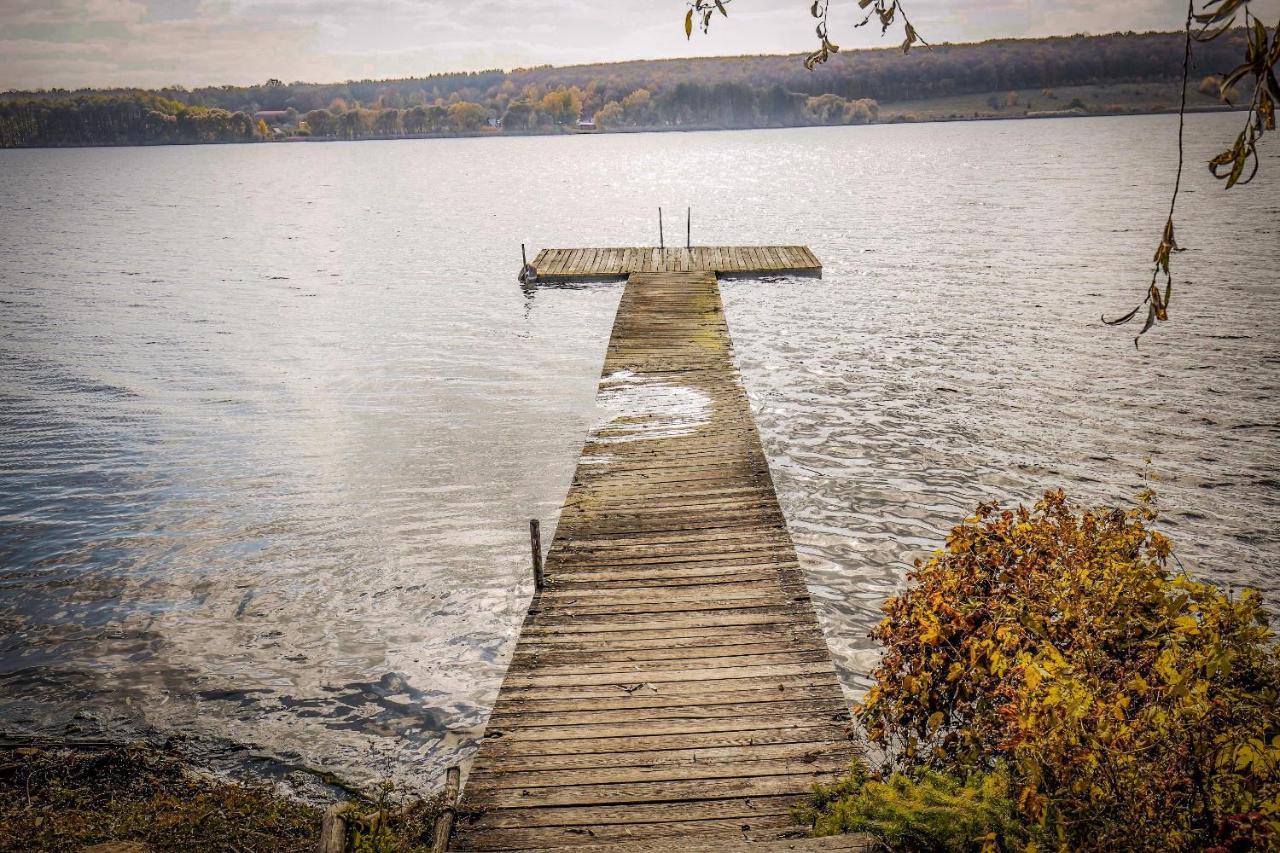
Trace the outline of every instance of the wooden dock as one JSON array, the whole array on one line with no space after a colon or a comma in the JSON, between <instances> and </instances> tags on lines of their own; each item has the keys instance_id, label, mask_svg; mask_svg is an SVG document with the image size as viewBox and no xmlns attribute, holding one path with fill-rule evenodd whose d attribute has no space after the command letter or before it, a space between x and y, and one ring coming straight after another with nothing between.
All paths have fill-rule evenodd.
<instances>
[{"instance_id":1,"label":"wooden dock","mask_svg":"<svg viewBox=\"0 0 1280 853\"><path fill-rule=\"evenodd\" d=\"M848 709L804 583L736 367L716 279L712 272L631 272L618 309L599 387L599 401L612 417L590 431L547 556L544 591L536 595L468 780L452 845L456 850L758 850L863 849L861 839L806 840L789 813L818 780L828 781L847 768L852 755Z\"/></svg>"},{"instance_id":2,"label":"wooden dock","mask_svg":"<svg viewBox=\"0 0 1280 853\"><path fill-rule=\"evenodd\" d=\"M646 247L620 248L546 249L537 255L532 265L539 281L553 282L594 281L626 278L633 273L676 272L711 272L723 275L796 275L821 276L822 266L810 250L803 246L756 246L704 247L697 246L689 248L670 248Z\"/></svg>"}]
</instances>

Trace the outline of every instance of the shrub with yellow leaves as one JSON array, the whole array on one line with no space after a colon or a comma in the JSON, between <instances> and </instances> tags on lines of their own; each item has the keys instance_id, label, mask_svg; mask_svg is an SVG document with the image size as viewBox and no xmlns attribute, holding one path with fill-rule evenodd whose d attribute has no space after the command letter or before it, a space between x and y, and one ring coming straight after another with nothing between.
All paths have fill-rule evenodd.
<instances>
[{"instance_id":1,"label":"shrub with yellow leaves","mask_svg":"<svg viewBox=\"0 0 1280 853\"><path fill-rule=\"evenodd\" d=\"M961 777L1007 767L1017 808L1042 839L1067 850L1215 850L1280 849L1280 651L1255 591L1234 595L1168 570L1171 541L1149 527L1156 516L1148 494L1135 509L1076 509L1061 492L1050 492L1031 509L1007 510L988 503L950 533L945 549L915 566L907 591L885 603L886 617L872 634L886 648L871 690L858 710L870 736L900 768L923 766Z\"/></svg>"}]
</instances>

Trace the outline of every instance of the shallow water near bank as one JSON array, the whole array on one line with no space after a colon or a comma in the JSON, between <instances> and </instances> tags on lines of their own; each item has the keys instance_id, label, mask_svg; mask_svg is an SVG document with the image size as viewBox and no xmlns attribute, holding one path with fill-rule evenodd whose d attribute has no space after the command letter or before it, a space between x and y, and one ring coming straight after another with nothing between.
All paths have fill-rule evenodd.
<instances>
[{"instance_id":1,"label":"shallow water near bank","mask_svg":"<svg viewBox=\"0 0 1280 853\"><path fill-rule=\"evenodd\" d=\"M728 280L721 285L734 344L784 509L845 686L856 695L876 657L866 633L914 558L927 553L979 499L1027 500L1058 485L1080 500L1123 500L1152 484L1185 567L1227 585L1255 585L1280 605L1279 403L1280 154L1268 145L1257 184L1225 193L1200 164L1238 131L1236 115L1191 116L1187 170L1172 320L1133 347L1133 329L1104 328L1098 315L1126 312L1140 296L1168 202L1176 119L1167 116L681 134L0 152L0 727L9 732L186 733L244 761L326 769L362 784L387 777L423 789L475 745L531 592L525 522L533 515L552 527L587 430L634 407L672 406L672 430L697 421L698 400L616 379L596 406L598 375L621 285L521 289L518 247L647 244L656 238L656 207L692 208L695 243L807 243L826 265L824 279Z\"/></svg>"}]
</instances>

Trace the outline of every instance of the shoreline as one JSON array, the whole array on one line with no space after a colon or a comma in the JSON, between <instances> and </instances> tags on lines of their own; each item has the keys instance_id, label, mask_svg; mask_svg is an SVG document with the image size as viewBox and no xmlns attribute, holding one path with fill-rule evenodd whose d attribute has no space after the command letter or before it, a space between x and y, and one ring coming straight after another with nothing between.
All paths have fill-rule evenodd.
<instances>
[{"instance_id":1,"label":"shoreline","mask_svg":"<svg viewBox=\"0 0 1280 853\"><path fill-rule=\"evenodd\" d=\"M625 127L584 131L558 127L552 130L509 131L498 129L443 133L404 134L365 136L349 139L332 136L293 136L276 139L260 139L187 142L139 142L115 144L96 144L27 145L0 147L0 150L68 150L98 148L144 148L237 145L364 142L451 139L488 139L542 137L587 137L619 134L719 132L811 128L862 127L911 124L1092 118L1115 118L1156 115L1178 115L1179 109L1171 107L1159 109L1137 109L1118 112L1062 111L1042 111L1012 115L970 115L932 116L908 118L899 112L889 119L847 124L826 124L804 123L734 127L699 125ZM1195 105L1186 107L1185 114L1246 112L1246 107L1226 104L1216 105ZM900 105L904 107L916 102L882 105L881 112Z\"/></svg>"},{"instance_id":2,"label":"shoreline","mask_svg":"<svg viewBox=\"0 0 1280 853\"><path fill-rule=\"evenodd\" d=\"M309 797L277 780L261 777L233 779L174 749L136 742L34 739L26 743L13 739L0 746L0 850L50 851L72 849L137 853L199 849L314 852L334 814L341 815L347 850L352 836L375 840L379 851L428 851L442 800L439 794L425 798L354 790L324 798Z\"/></svg>"}]
</instances>

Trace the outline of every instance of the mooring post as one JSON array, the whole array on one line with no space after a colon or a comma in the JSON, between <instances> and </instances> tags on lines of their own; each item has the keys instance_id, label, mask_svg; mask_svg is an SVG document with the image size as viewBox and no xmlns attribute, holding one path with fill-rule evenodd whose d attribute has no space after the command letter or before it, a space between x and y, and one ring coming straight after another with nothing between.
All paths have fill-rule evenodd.
<instances>
[{"instance_id":1,"label":"mooring post","mask_svg":"<svg viewBox=\"0 0 1280 853\"><path fill-rule=\"evenodd\" d=\"M523 284L527 284L536 281L537 277L537 271L529 265L527 258L526 247L524 243L521 243L522 266L517 278Z\"/></svg>"},{"instance_id":2,"label":"mooring post","mask_svg":"<svg viewBox=\"0 0 1280 853\"><path fill-rule=\"evenodd\" d=\"M660 206L658 210L659 218L660 246L660 248L665 248L663 238L662 210Z\"/></svg>"},{"instance_id":3,"label":"mooring post","mask_svg":"<svg viewBox=\"0 0 1280 853\"><path fill-rule=\"evenodd\" d=\"M322 818L320 838L316 849L318 853L343 853L346 849L347 815L349 808L349 804L341 803L332 805L325 811Z\"/></svg>"},{"instance_id":4,"label":"mooring post","mask_svg":"<svg viewBox=\"0 0 1280 853\"><path fill-rule=\"evenodd\" d=\"M442 808L436 819L433 832L432 847L432 853L447 853L456 813L456 805L458 797L460 784L460 769L456 766L452 766L447 770L445 787L442 797Z\"/></svg>"},{"instance_id":5,"label":"mooring post","mask_svg":"<svg viewBox=\"0 0 1280 853\"><path fill-rule=\"evenodd\" d=\"M542 549L540 539L540 524L538 519L530 519L529 524L535 592L541 592L544 583Z\"/></svg>"},{"instance_id":6,"label":"mooring post","mask_svg":"<svg viewBox=\"0 0 1280 853\"><path fill-rule=\"evenodd\" d=\"M687 210L687 228L686 249L691 250L691 206Z\"/></svg>"}]
</instances>

